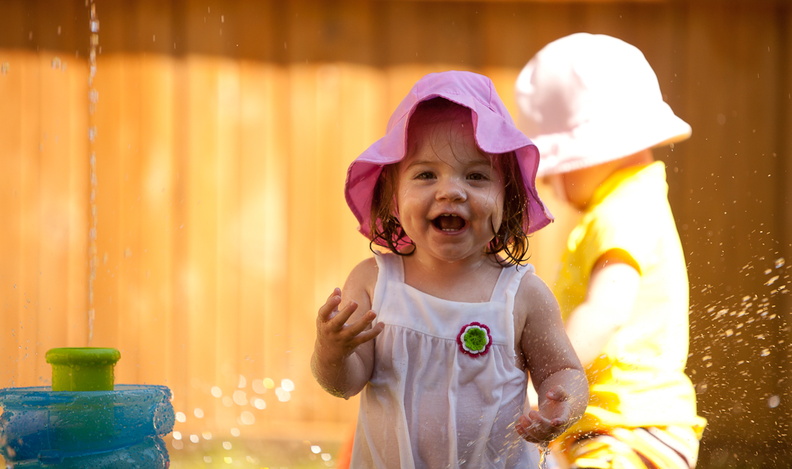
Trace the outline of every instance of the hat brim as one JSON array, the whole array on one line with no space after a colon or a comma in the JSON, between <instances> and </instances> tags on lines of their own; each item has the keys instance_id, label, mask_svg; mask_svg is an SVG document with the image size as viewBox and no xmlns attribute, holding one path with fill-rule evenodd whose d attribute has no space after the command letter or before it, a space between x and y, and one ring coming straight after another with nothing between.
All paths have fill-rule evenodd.
<instances>
[{"instance_id":1,"label":"hat brim","mask_svg":"<svg viewBox=\"0 0 792 469\"><path fill-rule=\"evenodd\" d=\"M533 141L541 151L542 157L537 174L538 177L564 173L577 170L629 156L646 149L659 147L687 139L691 134L691 126L675 115L667 104L663 102L656 110L643 114L651 117L651 121L633 116L625 116L612 120L601 119L584 123L566 132L539 135L534 137Z\"/></svg>"}]
</instances>

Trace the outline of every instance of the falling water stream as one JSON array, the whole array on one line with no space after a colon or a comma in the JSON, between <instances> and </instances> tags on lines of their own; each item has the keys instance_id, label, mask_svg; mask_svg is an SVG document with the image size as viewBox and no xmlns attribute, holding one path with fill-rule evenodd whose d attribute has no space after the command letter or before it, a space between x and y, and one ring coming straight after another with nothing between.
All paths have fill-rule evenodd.
<instances>
[{"instance_id":1,"label":"falling water stream","mask_svg":"<svg viewBox=\"0 0 792 469\"><path fill-rule=\"evenodd\" d=\"M539 452L539 469L548 469L548 464L547 460L550 453L550 448L548 444L544 444L537 445Z\"/></svg>"},{"instance_id":2,"label":"falling water stream","mask_svg":"<svg viewBox=\"0 0 792 469\"><path fill-rule=\"evenodd\" d=\"M91 345L93 337L95 316L94 286L96 278L97 266L97 225L98 219L96 198L97 192L97 179L95 146L96 130L95 114L98 96L94 81L97 69L97 62L96 58L99 39L99 22L96 16L96 7L94 0L90 0L90 19L89 23L90 37L88 90L89 108L88 118L89 126L88 130L90 159L89 157L90 197L89 260L88 297L88 345Z\"/></svg>"}]
</instances>

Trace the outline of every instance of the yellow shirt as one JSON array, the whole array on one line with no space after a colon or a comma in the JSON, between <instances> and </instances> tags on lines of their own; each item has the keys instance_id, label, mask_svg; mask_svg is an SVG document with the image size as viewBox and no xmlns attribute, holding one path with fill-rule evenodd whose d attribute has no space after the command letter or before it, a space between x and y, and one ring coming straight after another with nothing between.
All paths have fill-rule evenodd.
<instances>
[{"instance_id":1,"label":"yellow shirt","mask_svg":"<svg viewBox=\"0 0 792 469\"><path fill-rule=\"evenodd\" d=\"M612 249L622 250L632 257L639 269L641 277L639 291L631 319L608 343L601 356L586 368L590 386L591 398L585 415L569 432L587 431L617 426L628 427L678 425L691 425L703 431L705 420L697 416L694 387L684 371L688 353L688 314L689 288L684 255L668 201L665 165L660 161L649 165L627 168L614 174L597 191L581 220L569 235L559 278L554 288L565 321L585 298L592 269L600 256Z\"/></svg>"}]
</instances>

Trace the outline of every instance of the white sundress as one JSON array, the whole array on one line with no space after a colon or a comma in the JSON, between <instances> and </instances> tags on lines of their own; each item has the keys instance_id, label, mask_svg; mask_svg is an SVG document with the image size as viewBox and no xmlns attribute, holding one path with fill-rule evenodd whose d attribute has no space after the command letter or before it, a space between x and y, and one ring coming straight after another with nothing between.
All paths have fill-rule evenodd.
<instances>
[{"instance_id":1,"label":"white sundress","mask_svg":"<svg viewBox=\"0 0 792 469\"><path fill-rule=\"evenodd\" d=\"M531 266L507 267L502 270L489 302L465 303L441 299L422 292L404 283L403 261L400 256L388 253L375 256L379 270L372 307L386 327L375 340L375 363L372 377L362 393L352 459L352 468L537 468L539 459L536 447L520 438L514 427L525 406L527 374L517 367L514 343L514 300L523 274L534 271ZM464 327L472 330L471 348L466 353L457 339ZM481 339L488 328L491 339L488 345L481 349Z\"/></svg>"}]
</instances>

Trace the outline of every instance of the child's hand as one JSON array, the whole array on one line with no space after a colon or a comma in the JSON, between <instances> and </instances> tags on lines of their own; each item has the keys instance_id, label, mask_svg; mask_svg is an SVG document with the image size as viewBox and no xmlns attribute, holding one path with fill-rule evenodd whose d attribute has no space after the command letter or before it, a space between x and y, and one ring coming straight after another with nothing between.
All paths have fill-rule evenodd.
<instances>
[{"instance_id":1,"label":"child's hand","mask_svg":"<svg viewBox=\"0 0 792 469\"><path fill-rule=\"evenodd\" d=\"M353 301L349 302L341 311L337 309L341 301L341 290L336 288L324 305L320 307L317 319L317 349L328 355L331 360L342 360L351 354L356 347L375 338L384 329L384 324L378 323L375 327L370 327L377 314L370 310L354 321L349 322L351 316L357 309L358 305Z\"/></svg>"},{"instance_id":2,"label":"child's hand","mask_svg":"<svg viewBox=\"0 0 792 469\"><path fill-rule=\"evenodd\" d=\"M548 443L560 435L571 425L570 418L570 406L568 402L569 395L562 386L558 385L549 390L539 404L539 410L532 410L526 415L521 415L515 427L519 435L526 440L533 443Z\"/></svg>"}]
</instances>

